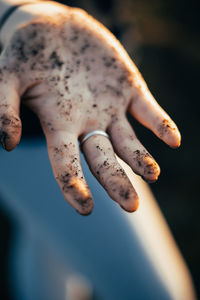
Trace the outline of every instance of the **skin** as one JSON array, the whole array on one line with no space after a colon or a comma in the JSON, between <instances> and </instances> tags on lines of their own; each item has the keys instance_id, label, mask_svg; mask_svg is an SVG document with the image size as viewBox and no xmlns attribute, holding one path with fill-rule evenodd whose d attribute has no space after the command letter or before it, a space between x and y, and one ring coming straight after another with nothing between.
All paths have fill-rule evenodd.
<instances>
[{"instance_id":1,"label":"skin","mask_svg":"<svg viewBox=\"0 0 200 300\"><path fill-rule=\"evenodd\" d=\"M39 118L46 137L49 155L54 175L66 200L82 215L87 215L91 213L93 208L93 200L82 171L79 152L78 140L86 134L94 130L104 130L109 134L110 139L99 135L93 136L83 143L81 147L91 171L106 190L112 199L128 212L136 211L139 202L137 194L124 171L117 161L115 153L128 163L134 172L150 182L156 181L160 172L159 166L137 138L133 129L125 118L128 110L138 121L151 130L161 139L170 146L175 148L180 145L180 134L175 124L157 103L151 94L138 70L122 46L106 28L82 10L68 7L49 2L44 4L37 4L27 10L31 16L30 20L23 22L11 30L4 42L3 49L0 59L0 140L3 147L8 151L14 149L20 141L21 131L21 123L19 115L20 100L37 114Z\"/></svg>"}]
</instances>

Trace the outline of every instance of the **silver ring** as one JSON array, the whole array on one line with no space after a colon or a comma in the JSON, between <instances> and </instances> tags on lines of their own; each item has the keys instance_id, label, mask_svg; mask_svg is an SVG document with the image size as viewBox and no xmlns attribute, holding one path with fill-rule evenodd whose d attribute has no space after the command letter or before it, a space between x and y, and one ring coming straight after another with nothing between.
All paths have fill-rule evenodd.
<instances>
[{"instance_id":1,"label":"silver ring","mask_svg":"<svg viewBox=\"0 0 200 300\"><path fill-rule=\"evenodd\" d=\"M104 131L100 130L97 130L93 131L87 134L81 138L80 143L81 145L87 140L94 135L101 135L106 137L109 138L108 134Z\"/></svg>"}]
</instances>

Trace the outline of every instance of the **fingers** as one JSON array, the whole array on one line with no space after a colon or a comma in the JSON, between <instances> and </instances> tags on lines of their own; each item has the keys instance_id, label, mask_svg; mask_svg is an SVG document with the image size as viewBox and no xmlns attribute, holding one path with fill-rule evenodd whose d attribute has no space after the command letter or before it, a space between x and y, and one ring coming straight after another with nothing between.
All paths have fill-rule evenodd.
<instances>
[{"instance_id":1,"label":"fingers","mask_svg":"<svg viewBox=\"0 0 200 300\"><path fill-rule=\"evenodd\" d=\"M15 148L18 144L20 140L21 134L21 121L19 116L20 98L18 91L18 82L16 78L12 74L8 76L7 72L0 68L0 142L3 148L10 151Z\"/></svg>"},{"instance_id":2,"label":"fingers","mask_svg":"<svg viewBox=\"0 0 200 300\"><path fill-rule=\"evenodd\" d=\"M93 208L93 202L91 194L84 177L80 161L79 150L78 142L76 137L66 132L62 131L58 131L52 134L48 134L47 137L48 150L50 159L55 177L62 191L65 198L69 203L73 207L82 215L87 215L91 213Z\"/></svg>"},{"instance_id":3,"label":"fingers","mask_svg":"<svg viewBox=\"0 0 200 300\"><path fill-rule=\"evenodd\" d=\"M110 142L106 137L98 135L94 135L84 142L82 146L82 149L91 171L108 193L112 199L116 201L122 208L129 212L133 212L137 209L139 202L137 194L124 171L118 162L113 151L112 146Z\"/></svg>"},{"instance_id":4,"label":"fingers","mask_svg":"<svg viewBox=\"0 0 200 300\"><path fill-rule=\"evenodd\" d=\"M123 119L112 122L108 129L113 146L115 151L119 156L121 158L126 162L127 162L132 169L135 173L142 176L146 181L153 182L157 180L160 173L160 169L158 165L154 159L142 145L137 138L133 130L128 122L125 117Z\"/></svg>"},{"instance_id":5,"label":"fingers","mask_svg":"<svg viewBox=\"0 0 200 300\"><path fill-rule=\"evenodd\" d=\"M148 89L142 78L137 79L139 82L138 87L135 88L135 94L133 98L129 107L130 113L142 124L151 130L161 139L170 146L174 148L179 147L181 142L181 136L179 130L175 124L167 114L160 106L155 100Z\"/></svg>"}]
</instances>

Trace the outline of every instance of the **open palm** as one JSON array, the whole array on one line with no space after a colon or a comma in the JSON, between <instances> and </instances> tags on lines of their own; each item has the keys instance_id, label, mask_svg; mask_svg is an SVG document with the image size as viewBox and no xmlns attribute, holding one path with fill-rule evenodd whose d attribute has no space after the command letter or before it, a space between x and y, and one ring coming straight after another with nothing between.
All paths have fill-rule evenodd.
<instances>
[{"instance_id":1,"label":"open palm","mask_svg":"<svg viewBox=\"0 0 200 300\"><path fill-rule=\"evenodd\" d=\"M108 30L90 16L80 9L71 8L54 3L48 4L38 4L38 13L29 21L16 28L4 47L0 60L0 117L1 141L6 150L12 150L19 142L21 134L21 122L19 116L20 100L24 101L38 116L45 134L47 141L49 155L55 177L67 201L80 213L85 215L91 213L93 206L93 200L82 171L80 160L78 139L90 132L96 130L106 131L111 139L96 134L90 138L82 145L82 149L91 171L106 190L112 199L116 201L127 211L133 211L137 209L138 203L138 196L125 173L117 161L115 153L128 163L135 173L139 174L146 180L151 182L157 180L160 172L159 166L137 138L126 118L127 110L141 123L150 129L160 138L170 146L177 148L180 144L180 135L176 126L170 118L157 103L149 91L142 77L122 46ZM55 12L49 14L44 8L48 5L55 6Z\"/></svg>"}]
</instances>

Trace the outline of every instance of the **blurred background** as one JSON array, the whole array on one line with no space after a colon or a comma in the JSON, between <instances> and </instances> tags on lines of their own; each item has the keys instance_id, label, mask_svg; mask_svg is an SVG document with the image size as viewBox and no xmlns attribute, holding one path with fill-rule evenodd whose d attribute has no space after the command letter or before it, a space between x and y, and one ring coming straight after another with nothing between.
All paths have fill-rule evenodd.
<instances>
[{"instance_id":1,"label":"blurred background","mask_svg":"<svg viewBox=\"0 0 200 300\"><path fill-rule=\"evenodd\" d=\"M180 149L176 150L171 149L158 140L152 133L128 116L139 138L161 166L161 175L159 181L151 186L155 196L189 267L194 281L197 292L200 298L200 219L199 214L200 210L199 191L198 187L200 177L198 173L200 169L199 156L200 143L199 138L199 84L200 42L199 36L200 26L199 10L200 6L199 2L194 0L187 1L183 0L120 0L78 0L74 1L59 1L72 6L81 7L91 14L111 30L116 37L120 40L140 70L152 93L157 100L177 124L182 134L182 145ZM6 291L6 262L4 258L9 249L10 238L12 233L10 220L2 209L0 215L0 240L1 244L0 251L0 261L2 270L0 281L1 289ZM22 106L23 134L23 139L32 138L42 135L38 121L26 108Z\"/></svg>"}]
</instances>

